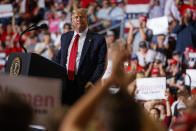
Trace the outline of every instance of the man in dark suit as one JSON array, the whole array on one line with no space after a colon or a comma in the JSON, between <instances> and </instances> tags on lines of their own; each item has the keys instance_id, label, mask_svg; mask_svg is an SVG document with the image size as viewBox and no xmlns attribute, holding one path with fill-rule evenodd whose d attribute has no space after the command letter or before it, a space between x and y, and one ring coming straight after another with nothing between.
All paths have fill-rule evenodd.
<instances>
[{"instance_id":1,"label":"man in dark suit","mask_svg":"<svg viewBox=\"0 0 196 131\"><path fill-rule=\"evenodd\" d=\"M69 32L62 35L61 40L61 48L55 60L57 63L66 68L66 71L65 86L63 89L63 94L62 99L63 104L67 104L72 105L78 98L84 94L85 90L85 85L89 82L95 83L102 75L105 68L105 65L107 50L105 39L103 36L99 35L88 30L88 21L87 10L82 8L80 9L74 10L72 13L71 19L73 27L74 27L74 31Z\"/></svg>"}]
</instances>

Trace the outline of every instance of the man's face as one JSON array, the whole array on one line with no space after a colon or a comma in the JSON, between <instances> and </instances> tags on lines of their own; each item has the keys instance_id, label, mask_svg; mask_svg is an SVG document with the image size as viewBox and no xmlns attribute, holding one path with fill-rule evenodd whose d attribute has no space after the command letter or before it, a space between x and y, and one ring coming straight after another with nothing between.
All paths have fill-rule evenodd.
<instances>
[{"instance_id":1,"label":"man's face","mask_svg":"<svg viewBox=\"0 0 196 131\"><path fill-rule=\"evenodd\" d=\"M180 55L178 54L176 54L172 56L172 58L178 61L179 61L180 57Z\"/></svg>"},{"instance_id":2,"label":"man's face","mask_svg":"<svg viewBox=\"0 0 196 131\"><path fill-rule=\"evenodd\" d=\"M75 13L72 15L72 25L73 25L75 30L81 32L82 32L86 29L88 24L88 20L87 16L83 13L79 12Z\"/></svg>"},{"instance_id":3,"label":"man's face","mask_svg":"<svg viewBox=\"0 0 196 131\"><path fill-rule=\"evenodd\" d=\"M159 35L157 38L158 43L161 44L165 41L165 36L163 35Z\"/></svg>"},{"instance_id":4,"label":"man's face","mask_svg":"<svg viewBox=\"0 0 196 131\"><path fill-rule=\"evenodd\" d=\"M193 15L192 11L191 10L187 10L186 12L185 10L184 19L191 20Z\"/></svg>"},{"instance_id":5,"label":"man's face","mask_svg":"<svg viewBox=\"0 0 196 131\"><path fill-rule=\"evenodd\" d=\"M64 28L64 33L66 33L70 31L71 30L69 26L67 24Z\"/></svg>"},{"instance_id":6,"label":"man's face","mask_svg":"<svg viewBox=\"0 0 196 131\"><path fill-rule=\"evenodd\" d=\"M110 35L106 37L106 43L108 43L109 44L114 42L115 40L115 36L114 35Z\"/></svg>"},{"instance_id":7,"label":"man's face","mask_svg":"<svg viewBox=\"0 0 196 131\"><path fill-rule=\"evenodd\" d=\"M106 0L104 0L102 3L104 8L107 8L109 6L109 2Z\"/></svg>"},{"instance_id":8,"label":"man's face","mask_svg":"<svg viewBox=\"0 0 196 131\"><path fill-rule=\"evenodd\" d=\"M50 42L50 35L44 35L43 38L43 42L48 43Z\"/></svg>"},{"instance_id":9,"label":"man's face","mask_svg":"<svg viewBox=\"0 0 196 131\"><path fill-rule=\"evenodd\" d=\"M147 52L147 48L140 48L142 47L139 48L141 53L146 53Z\"/></svg>"}]
</instances>

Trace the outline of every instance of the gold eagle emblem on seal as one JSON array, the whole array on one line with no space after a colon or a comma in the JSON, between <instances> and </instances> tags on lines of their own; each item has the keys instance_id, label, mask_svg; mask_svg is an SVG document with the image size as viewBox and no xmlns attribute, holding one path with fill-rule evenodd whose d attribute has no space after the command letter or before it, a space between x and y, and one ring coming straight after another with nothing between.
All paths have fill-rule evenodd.
<instances>
[{"instance_id":1,"label":"gold eagle emblem on seal","mask_svg":"<svg viewBox=\"0 0 196 131\"><path fill-rule=\"evenodd\" d=\"M21 66L21 59L19 57L15 57L17 58L14 58L11 64L10 71L10 76L14 76L15 77L19 75L20 74Z\"/></svg>"}]
</instances>

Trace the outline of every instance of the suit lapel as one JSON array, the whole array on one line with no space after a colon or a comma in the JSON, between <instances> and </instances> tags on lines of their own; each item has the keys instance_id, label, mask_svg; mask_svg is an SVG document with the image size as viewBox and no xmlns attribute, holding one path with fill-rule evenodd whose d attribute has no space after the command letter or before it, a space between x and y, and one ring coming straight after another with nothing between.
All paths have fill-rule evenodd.
<instances>
[{"instance_id":1,"label":"suit lapel","mask_svg":"<svg viewBox=\"0 0 196 131\"><path fill-rule=\"evenodd\" d=\"M68 49L72 39L74 32L73 31L71 32L70 33L67 37L66 39L65 37L65 43L64 41L65 46L64 50L65 48L65 53L64 58L65 56L64 61L64 67L66 65L67 59Z\"/></svg>"},{"instance_id":2,"label":"suit lapel","mask_svg":"<svg viewBox=\"0 0 196 131\"><path fill-rule=\"evenodd\" d=\"M86 37L83 47L82 52L80 59L79 68L79 70L83 62L89 47L90 47L90 43L92 42L92 38L90 33L88 30Z\"/></svg>"}]
</instances>

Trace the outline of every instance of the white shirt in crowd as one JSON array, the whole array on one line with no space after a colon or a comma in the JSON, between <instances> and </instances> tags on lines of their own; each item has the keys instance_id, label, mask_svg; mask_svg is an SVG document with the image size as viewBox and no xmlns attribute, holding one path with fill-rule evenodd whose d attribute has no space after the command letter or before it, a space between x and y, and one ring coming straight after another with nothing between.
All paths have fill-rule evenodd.
<instances>
[{"instance_id":1,"label":"white shirt in crowd","mask_svg":"<svg viewBox=\"0 0 196 131\"><path fill-rule=\"evenodd\" d=\"M59 27L59 32L62 33L63 33L63 27L65 23L71 23L70 19L68 19L67 16L65 20L61 20L59 21L59 25L58 29Z\"/></svg>"},{"instance_id":2,"label":"white shirt in crowd","mask_svg":"<svg viewBox=\"0 0 196 131\"><path fill-rule=\"evenodd\" d=\"M123 8L121 8L117 6L117 7L111 9L110 13L109 14L109 19L112 20L122 20L124 17L124 13L122 9Z\"/></svg>"},{"instance_id":3,"label":"white shirt in crowd","mask_svg":"<svg viewBox=\"0 0 196 131\"><path fill-rule=\"evenodd\" d=\"M150 49L149 48L145 57L144 57L139 50L136 54L138 58L138 62L140 66L144 66L149 63L154 61L156 56L156 52Z\"/></svg>"},{"instance_id":4,"label":"white shirt in crowd","mask_svg":"<svg viewBox=\"0 0 196 131\"><path fill-rule=\"evenodd\" d=\"M80 59L82 52L83 47L85 39L86 39L86 35L88 30L88 27L86 30L81 33L79 33L80 38L79 36L78 47L76 59L76 63L75 72L77 74L79 67ZM66 67L68 71L69 58L70 58L71 49L73 45L73 43L77 34L76 30L75 32L74 30L74 35L73 36L70 44L68 50L67 60Z\"/></svg>"},{"instance_id":5,"label":"white shirt in crowd","mask_svg":"<svg viewBox=\"0 0 196 131\"><path fill-rule=\"evenodd\" d=\"M39 54L42 56L50 60L51 60L51 58L49 52L48 46L46 46L46 48ZM44 47L45 45L45 43L44 42L40 42L38 43L37 43L35 47L35 51L36 51ZM54 50L54 46L53 43L48 44L50 45L51 49L55 52Z\"/></svg>"},{"instance_id":6,"label":"white shirt in crowd","mask_svg":"<svg viewBox=\"0 0 196 131\"><path fill-rule=\"evenodd\" d=\"M107 7L109 8L104 8L100 9L100 11L98 13L97 17L101 19L108 20L109 18L109 13L111 9L111 7Z\"/></svg>"},{"instance_id":7,"label":"white shirt in crowd","mask_svg":"<svg viewBox=\"0 0 196 131\"><path fill-rule=\"evenodd\" d=\"M164 15L169 17L169 21L171 21L171 19L169 15L172 14L176 20L180 20L181 19L181 15L179 10L178 9L175 4L175 1L173 0L167 0L165 7L164 14Z\"/></svg>"}]
</instances>

